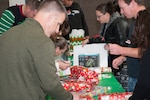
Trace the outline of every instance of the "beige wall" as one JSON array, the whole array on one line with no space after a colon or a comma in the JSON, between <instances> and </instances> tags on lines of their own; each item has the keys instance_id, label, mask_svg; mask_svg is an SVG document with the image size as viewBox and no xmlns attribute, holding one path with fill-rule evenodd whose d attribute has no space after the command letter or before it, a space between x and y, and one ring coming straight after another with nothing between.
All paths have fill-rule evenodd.
<instances>
[{"instance_id":1,"label":"beige wall","mask_svg":"<svg viewBox=\"0 0 150 100\"><path fill-rule=\"evenodd\" d=\"M97 5L103 2L107 2L109 0L73 0L77 2L78 2L82 9L84 13L87 24L89 29L89 33L91 37L95 34L98 33L99 33L100 25L100 23L96 21L95 9Z\"/></svg>"},{"instance_id":2,"label":"beige wall","mask_svg":"<svg viewBox=\"0 0 150 100\"><path fill-rule=\"evenodd\" d=\"M109 1L110 0L73 0L79 3L85 15L85 17L87 24L89 28L89 32L91 37L95 34L99 32L100 26L100 22L99 24L96 20L95 11L96 6L101 3ZM2 11L8 7L9 5L9 0L0 0L0 17L2 12ZM147 7L149 5L150 7L150 0L145 0L146 3L145 3Z\"/></svg>"},{"instance_id":3,"label":"beige wall","mask_svg":"<svg viewBox=\"0 0 150 100\"><path fill-rule=\"evenodd\" d=\"M9 5L9 0L0 0L0 17L2 13Z\"/></svg>"},{"instance_id":4,"label":"beige wall","mask_svg":"<svg viewBox=\"0 0 150 100\"><path fill-rule=\"evenodd\" d=\"M9 6L12 6L18 4L18 5L21 4L25 4L25 0L9 0Z\"/></svg>"}]
</instances>

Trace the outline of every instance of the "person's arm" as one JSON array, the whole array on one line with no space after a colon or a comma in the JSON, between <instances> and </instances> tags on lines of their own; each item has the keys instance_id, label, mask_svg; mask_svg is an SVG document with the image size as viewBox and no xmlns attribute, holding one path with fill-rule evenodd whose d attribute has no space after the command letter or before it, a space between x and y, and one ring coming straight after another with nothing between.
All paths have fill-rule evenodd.
<instances>
[{"instance_id":1,"label":"person's arm","mask_svg":"<svg viewBox=\"0 0 150 100\"><path fill-rule=\"evenodd\" d=\"M2 15L0 19L0 34L1 34L6 31L12 27L15 19L15 17L12 13L11 11L7 10L5 10L2 14Z\"/></svg>"},{"instance_id":2,"label":"person's arm","mask_svg":"<svg viewBox=\"0 0 150 100\"><path fill-rule=\"evenodd\" d=\"M87 44L88 42L89 44L89 39L86 39L82 41L82 47L85 47L83 46Z\"/></svg>"},{"instance_id":3,"label":"person's arm","mask_svg":"<svg viewBox=\"0 0 150 100\"><path fill-rule=\"evenodd\" d=\"M85 44L98 43L104 43L104 42L101 37L99 37L95 38L86 39L82 42L82 46L86 45Z\"/></svg>"},{"instance_id":4,"label":"person's arm","mask_svg":"<svg viewBox=\"0 0 150 100\"><path fill-rule=\"evenodd\" d=\"M126 57L124 56L120 56L116 58L115 58L112 63L113 66L112 67L116 69L119 69L119 67L125 60L126 62Z\"/></svg>"},{"instance_id":5,"label":"person's arm","mask_svg":"<svg viewBox=\"0 0 150 100\"><path fill-rule=\"evenodd\" d=\"M112 44L110 43L105 46L108 46L104 48L107 50L109 50L110 54L119 55L132 57L136 58L140 58L139 54L138 53L138 48L137 48L123 47L116 44Z\"/></svg>"},{"instance_id":6,"label":"person's arm","mask_svg":"<svg viewBox=\"0 0 150 100\"><path fill-rule=\"evenodd\" d=\"M60 71L60 69L63 70L67 69L70 65L71 67L71 63L69 61L61 60L56 60L55 63L55 65L57 69L57 71Z\"/></svg>"},{"instance_id":7,"label":"person's arm","mask_svg":"<svg viewBox=\"0 0 150 100\"><path fill-rule=\"evenodd\" d=\"M136 58L140 58L139 54L138 53L138 48L132 48L126 47L122 47L122 50L120 50L120 54L124 56L127 56Z\"/></svg>"},{"instance_id":8,"label":"person's arm","mask_svg":"<svg viewBox=\"0 0 150 100\"><path fill-rule=\"evenodd\" d=\"M49 95L57 100L73 100L73 95L67 91L65 90L60 81L60 79L58 75L56 73L57 70L56 69L54 59L55 61L55 51L54 53L55 49L55 48L54 44L50 43L46 43L41 39L39 40L38 41L37 40L38 44L35 44L34 42L32 49L33 47L33 51L31 51L33 56L34 63L37 74L40 84L41 88L44 90L47 95ZM34 46L35 45L39 45L39 46ZM44 43L46 44L43 44ZM40 45L40 48L39 47Z\"/></svg>"},{"instance_id":9,"label":"person's arm","mask_svg":"<svg viewBox=\"0 0 150 100\"><path fill-rule=\"evenodd\" d=\"M79 93L75 92L71 92L71 93L73 96L73 100L80 100Z\"/></svg>"}]
</instances>

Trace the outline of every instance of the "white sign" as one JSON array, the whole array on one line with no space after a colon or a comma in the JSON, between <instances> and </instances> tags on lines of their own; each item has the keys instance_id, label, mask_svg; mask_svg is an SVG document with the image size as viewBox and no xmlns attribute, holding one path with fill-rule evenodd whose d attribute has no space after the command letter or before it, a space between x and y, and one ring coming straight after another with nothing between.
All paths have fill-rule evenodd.
<instances>
[{"instance_id":1,"label":"white sign","mask_svg":"<svg viewBox=\"0 0 150 100\"><path fill-rule=\"evenodd\" d=\"M89 55L99 54L99 58L100 56L99 61L100 66L98 67L108 67L108 51L104 49L104 47L105 43L99 43L97 44L88 44L83 47L81 46L83 45L74 46L73 55L74 53L73 61L74 65L79 65L79 61L78 56L82 54Z\"/></svg>"},{"instance_id":2,"label":"white sign","mask_svg":"<svg viewBox=\"0 0 150 100\"><path fill-rule=\"evenodd\" d=\"M25 0L9 0L9 6L11 6L18 5L25 4Z\"/></svg>"}]
</instances>

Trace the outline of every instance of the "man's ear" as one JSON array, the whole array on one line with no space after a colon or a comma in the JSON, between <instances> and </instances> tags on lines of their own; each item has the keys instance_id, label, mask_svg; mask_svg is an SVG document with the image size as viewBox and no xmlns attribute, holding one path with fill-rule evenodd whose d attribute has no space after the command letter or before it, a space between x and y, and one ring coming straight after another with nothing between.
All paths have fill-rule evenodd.
<instances>
[{"instance_id":1,"label":"man's ear","mask_svg":"<svg viewBox=\"0 0 150 100\"><path fill-rule=\"evenodd\" d=\"M138 4L134 1L136 0L132 0L130 3L130 6L134 7L136 5L134 4Z\"/></svg>"}]
</instances>

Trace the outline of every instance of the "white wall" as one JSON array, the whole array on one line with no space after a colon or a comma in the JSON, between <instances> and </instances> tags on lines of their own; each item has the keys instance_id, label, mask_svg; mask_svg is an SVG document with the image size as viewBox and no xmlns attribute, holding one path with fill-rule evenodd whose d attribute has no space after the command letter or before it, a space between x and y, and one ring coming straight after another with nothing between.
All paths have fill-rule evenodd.
<instances>
[{"instance_id":1,"label":"white wall","mask_svg":"<svg viewBox=\"0 0 150 100\"><path fill-rule=\"evenodd\" d=\"M21 4L25 4L25 0L9 0L9 6L12 6L18 4L18 5Z\"/></svg>"}]
</instances>

